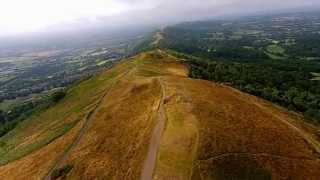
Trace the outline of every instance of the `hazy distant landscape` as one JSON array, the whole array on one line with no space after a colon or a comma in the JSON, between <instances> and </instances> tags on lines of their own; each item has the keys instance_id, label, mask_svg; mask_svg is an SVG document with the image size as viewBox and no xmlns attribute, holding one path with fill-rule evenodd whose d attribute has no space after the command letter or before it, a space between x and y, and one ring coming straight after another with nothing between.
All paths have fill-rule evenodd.
<instances>
[{"instance_id":1,"label":"hazy distant landscape","mask_svg":"<svg viewBox=\"0 0 320 180\"><path fill-rule=\"evenodd\" d=\"M38 41L33 41L29 38L25 43L20 44L16 42L12 41L7 46L3 46L0 51L0 102L4 101L13 100L19 97L25 97L36 94L56 88L66 87L68 85L85 77L91 76L97 72L110 67L116 61L128 55L135 43L139 42L144 34L134 31L126 34L124 33L115 35L113 37L108 34L104 33L93 36L86 35L78 38L73 42L73 38L57 36L56 39L44 39L37 38Z\"/></svg>"},{"instance_id":2,"label":"hazy distant landscape","mask_svg":"<svg viewBox=\"0 0 320 180\"><path fill-rule=\"evenodd\" d=\"M163 39L160 44L161 47L177 51L181 53L180 55L189 61L191 68L191 77L200 78L229 84L241 90L257 96L259 96L288 108L294 111L301 112L306 116L319 123L320 118L320 85L318 72L320 72L320 12L309 12L307 13L291 13L268 16L255 16L242 18L234 20L204 21L184 23L177 25L165 28L162 32Z\"/></svg>"}]
</instances>

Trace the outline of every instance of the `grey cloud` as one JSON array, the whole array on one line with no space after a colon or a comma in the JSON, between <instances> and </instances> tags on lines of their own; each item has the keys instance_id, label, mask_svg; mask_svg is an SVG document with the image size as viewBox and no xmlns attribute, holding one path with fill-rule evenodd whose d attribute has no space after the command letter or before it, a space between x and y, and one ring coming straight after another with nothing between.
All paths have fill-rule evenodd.
<instances>
[{"instance_id":1,"label":"grey cloud","mask_svg":"<svg viewBox=\"0 0 320 180\"><path fill-rule=\"evenodd\" d=\"M254 14L276 13L290 11L306 11L312 9L320 10L320 0L116 0L132 8L130 11L111 17L95 17L100 23L94 22L90 24L88 21L83 21L83 26L87 27L90 26L102 26L115 27L128 26L151 25L165 25L185 21L189 21L205 19L229 17ZM78 30L81 26L81 21L76 23Z\"/></svg>"},{"instance_id":2,"label":"grey cloud","mask_svg":"<svg viewBox=\"0 0 320 180\"><path fill-rule=\"evenodd\" d=\"M130 23L134 22L156 23L174 22L196 20L206 18L210 18L228 16L232 16L265 13L273 13L296 10L320 9L320 0L120 0L120 2L125 3L133 7L134 10L121 15L114 19L114 23ZM151 8L141 11L140 9L152 5Z\"/></svg>"}]
</instances>

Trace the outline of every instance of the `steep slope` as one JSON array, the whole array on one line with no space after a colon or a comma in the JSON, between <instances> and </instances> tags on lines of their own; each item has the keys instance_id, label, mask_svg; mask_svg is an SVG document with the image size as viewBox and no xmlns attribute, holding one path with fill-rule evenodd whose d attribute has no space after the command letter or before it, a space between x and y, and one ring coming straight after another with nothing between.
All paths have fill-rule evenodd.
<instances>
[{"instance_id":1,"label":"steep slope","mask_svg":"<svg viewBox=\"0 0 320 180\"><path fill-rule=\"evenodd\" d=\"M37 117L33 117L4 138L0 139L2 146L0 153L0 179L146 179L272 179L317 179L320 175L319 146L314 127L304 124L299 116L252 96L243 93L229 87L206 81L188 78L188 68L176 59L162 51L158 50L137 55L120 63L113 68L75 86L69 91L66 99Z\"/></svg>"}]
</instances>

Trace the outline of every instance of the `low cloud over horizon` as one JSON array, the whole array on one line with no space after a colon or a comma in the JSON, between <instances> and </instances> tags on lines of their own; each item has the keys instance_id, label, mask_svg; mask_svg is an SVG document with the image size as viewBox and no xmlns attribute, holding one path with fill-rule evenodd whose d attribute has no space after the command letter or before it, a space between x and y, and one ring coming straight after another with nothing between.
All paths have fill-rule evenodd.
<instances>
[{"instance_id":1,"label":"low cloud over horizon","mask_svg":"<svg viewBox=\"0 0 320 180\"><path fill-rule=\"evenodd\" d=\"M112 27L130 25L156 25L168 23L174 23L184 21L188 21L218 17L269 13L267 14L297 10L320 10L320 0L292 0L288 1L270 0L203 0L199 1L191 0L70 0L66 1L62 0L30 0L26 1L14 0L5 0L0 7L0 36L11 34L40 31L59 30L100 26L108 26Z\"/></svg>"}]
</instances>

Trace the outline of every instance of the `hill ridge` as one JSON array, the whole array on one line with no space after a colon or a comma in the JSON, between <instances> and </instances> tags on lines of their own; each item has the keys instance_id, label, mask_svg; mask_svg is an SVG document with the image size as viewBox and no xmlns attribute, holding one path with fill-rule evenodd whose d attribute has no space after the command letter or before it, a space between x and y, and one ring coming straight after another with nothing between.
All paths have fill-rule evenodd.
<instances>
[{"instance_id":1,"label":"hill ridge","mask_svg":"<svg viewBox=\"0 0 320 180\"><path fill-rule=\"evenodd\" d=\"M312 180L320 176L320 167L318 147L319 143L315 137L314 130L307 127L297 117L258 98L238 91L230 87L198 79L192 79L188 77L189 69L181 61L163 50L155 50L142 53L119 63L113 68L75 86L67 94L66 98L50 109L34 119L26 120L24 125L16 130L17 135L1 140L15 148L33 146L33 142L37 142L46 137L66 123L74 122L74 126L47 144L39 146L30 152L17 159L13 159L7 164L0 166L0 179L65 179L203 179L277 179L293 177L299 179L307 177ZM57 119L49 119L53 114Z\"/></svg>"}]
</instances>

